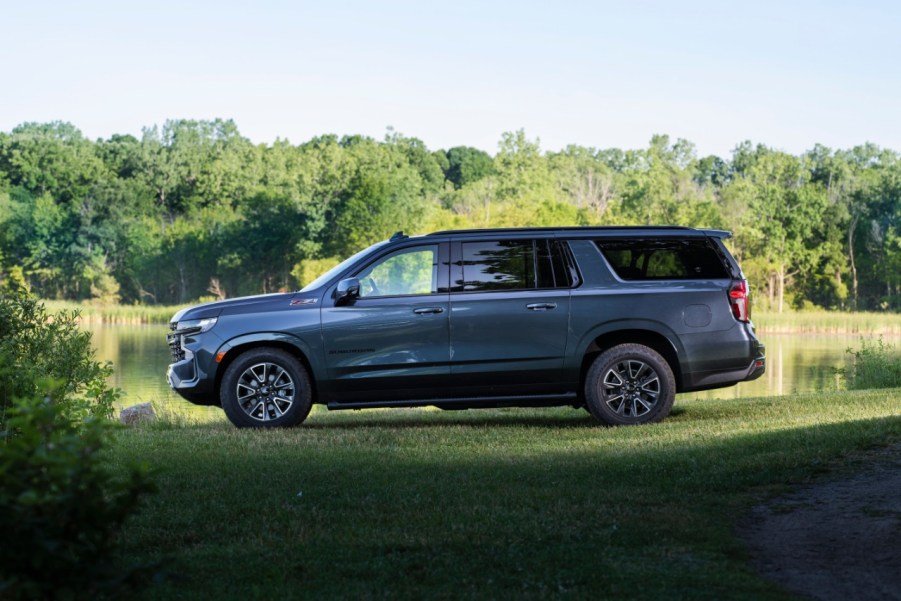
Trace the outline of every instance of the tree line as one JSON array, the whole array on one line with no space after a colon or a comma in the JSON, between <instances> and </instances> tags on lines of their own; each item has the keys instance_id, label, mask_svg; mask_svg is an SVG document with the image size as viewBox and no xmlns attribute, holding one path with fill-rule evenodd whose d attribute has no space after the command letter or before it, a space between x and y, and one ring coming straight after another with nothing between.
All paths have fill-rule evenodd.
<instances>
[{"instance_id":1,"label":"tree line","mask_svg":"<svg viewBox=\"0 0 901 601\"><path fill-rule=\"evenodd\" d=\"M600 149L571 145L558 152L545 152L521 130L504 134L494 155L466 146L432 151L421 141L389 130L383 141L361 136L319 136L297 146L280 139L271 144L252 144L231 120L172 120L143 130L141 137L118 135L91 141L70 123L25 123L0 136L0 279L25 285L42 298L167 304L297 288L342 258L401 229L412 234L451 228L564 225L625 225L670 224L733 230L729 244L755 288L755 304L778 310L816 306L832 309L897 310L901 305L901 161L897 152L868 144L838 151L818 145L798 156L748 141L737 145L730 157L698 156L692 143L658 134L643 150Z\"/></svg>"}]
</instances>

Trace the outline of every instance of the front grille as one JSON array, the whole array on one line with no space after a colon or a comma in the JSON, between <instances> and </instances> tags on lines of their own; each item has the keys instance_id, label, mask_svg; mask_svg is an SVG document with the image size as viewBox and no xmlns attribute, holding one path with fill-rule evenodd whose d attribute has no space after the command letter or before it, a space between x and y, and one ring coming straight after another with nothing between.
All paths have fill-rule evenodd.
<instances>
[{"instance_id":1,"label":"front grille","mask_svg":"<svg viewBox=\"0 0 901 601\"><path fill-rule=\"evenodd\" d=\"M178 362L184 359L186 355L184 350L182 347L182 338L181 334L176 332L177 326L177 322L170 322L169 327L170 331L167 335L167 342L174 362Z\"/></svg>"}]
</instances>

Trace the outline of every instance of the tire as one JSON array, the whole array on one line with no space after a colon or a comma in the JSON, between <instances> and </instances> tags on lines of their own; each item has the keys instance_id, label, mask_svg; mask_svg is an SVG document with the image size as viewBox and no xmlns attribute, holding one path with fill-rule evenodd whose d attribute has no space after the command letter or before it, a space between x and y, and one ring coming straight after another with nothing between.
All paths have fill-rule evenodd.
<instances>
[{"instance_id":1,"label":"tire","mask_svg":"<svg viewBox=\"0 0 901 601\"><path fill-rule=\"evenodd\" d=\"M638 344L621 344L605 351L597 357L588 371L585 382L586 409L598 420L608 425L635 425L659 422L669 415L673 405L675 394L675 381L672 370L666 360L652 348Z\"/></svg>"},{"instance_id":2,"label":"tire","mask_svg":"<svg viewBox=\"0 0 901 601\"><path fill-rule=\"evenodd\" d=\"M237 427L254 427L269 428L294 426L304 421L311 409L312 399L310 378L306 369L295 357L283 350L271 348L256 348L242 353L226 369L220 385L220 396L222 407L230 421Z\"/></svg>"}]
</instances>

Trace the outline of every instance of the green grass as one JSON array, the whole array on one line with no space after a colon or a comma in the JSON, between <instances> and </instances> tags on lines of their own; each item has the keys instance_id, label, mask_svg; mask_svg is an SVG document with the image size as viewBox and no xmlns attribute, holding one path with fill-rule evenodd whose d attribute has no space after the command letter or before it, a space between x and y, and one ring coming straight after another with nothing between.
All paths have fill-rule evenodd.
<instances>
[{"instance_id":1,"label":"green grass","mask_svg":"<svg viewBox=\"0 0 901 601\"><path fill-rule=\"evenodd\" d=\"M901 386L901 357L894 346L886 343L881 337L875 341L868 341L862 338L860 342L860 350L848 349L854 357L852 366L846 370L844 374L849 388L858 390L862 389L893 388Z\"/></svg>"},{"instance_id":2,"label":"green grass","mask_svg":"<svg viewBox=\"0 0 901 601\"><path fill-rule=\"evenodd\" d=\"M786 312L782 313L756 311L752 314L752 318L759 331L766 333L824 333L847 334L866 334L901 335L901 313L849 312L833 312L824 310L820 311Z\"/></svg>"},{"instance_id":3,"label":"green grass","mask_svg":"<svg viewBox=\"0 0 901 601\"><path fill-rule=\"evenodd\" d=\"M821 473L852 452L901 440L901 389L740 400L678 401L673 415L662 424L633 428L599 428L585 412L573 409L440 411L430 410L315 411L303 427L285 431L238 431L225 422L157 424L123 432L110 450L111 461L146 460L158 470L159 491L127 525L122 538L126 560L164 560L169 578L146 592L146 599L399 598L505 598L780 599L788 596L754 574L733 531L753 503Z\"/></svg>"},{"instance_id":4,"label":"green grass","mask_svg":"<svg viewBox=\"0 0 901 601\"><path fill-rule=\"evenodd\" d=\"M901 335L901 314L890 313L817 311L777 313L773 312L755 311L752 317L755 324L762 333L825 333ZM187 305L160 306L152 305L100 305L84 302L44 300L48 310L54 311L79 309L84 323L158 324L166 324L174 313Z\"/></svg>"},{"instance_id":5,"label":"green grass","mask_svg":"<svg viewBox=\"0 0 901 601\"><path fill-rule=\"evenodd\" d=\"M160 305L102 305L69 301L44 300L43 302L49 311L53 312L78 310L81 315L80 322L87 323L134 324L166 324L175 313L187 305L170 306Z\"/></svg>"}]
</instances>

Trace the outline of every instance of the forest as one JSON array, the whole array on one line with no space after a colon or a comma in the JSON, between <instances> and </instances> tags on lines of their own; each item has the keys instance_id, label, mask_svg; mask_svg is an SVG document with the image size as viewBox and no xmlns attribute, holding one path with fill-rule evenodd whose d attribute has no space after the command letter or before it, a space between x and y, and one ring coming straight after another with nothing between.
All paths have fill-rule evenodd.
<instances>
[{"instance_id":1,"label":"forest","mask_svg":"<svg viewBox=\"0 0 901 601\"><path fill-rule=\"evenodd\" d=\"M700 156L690 141L656 134L643 149L594 148L571 145L560 151L545 151L522 130L503 134L494 155L468 146L431 150L422 142L389 129L383 140L360 136L323 135L297 145L284 140L259 145L242 136L233 120L171 120L142 130L142 136L118 135L91 141L69 122L26 123L0 135L0 283L22 285L41 298L134 304L169 304L298 288L343 258L399 230L415 235L439 229L560 225L633 225L664 224L725 229L735 233L728 243L753 286L755 306L778 312L811 308L896 311L901 309L901 158L897 152L866 143L847 150L816 146L799 156L748 141L737 144L729 157Z\"/></svg>"}]
</instances>

